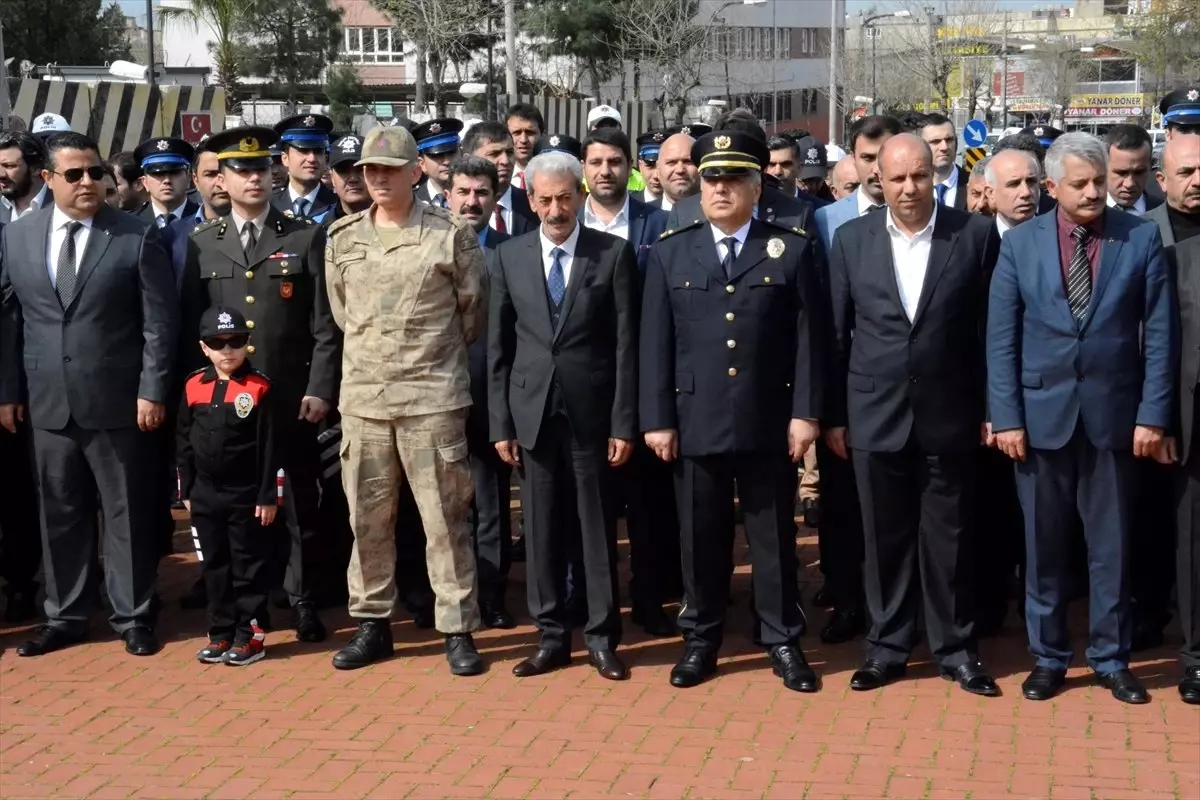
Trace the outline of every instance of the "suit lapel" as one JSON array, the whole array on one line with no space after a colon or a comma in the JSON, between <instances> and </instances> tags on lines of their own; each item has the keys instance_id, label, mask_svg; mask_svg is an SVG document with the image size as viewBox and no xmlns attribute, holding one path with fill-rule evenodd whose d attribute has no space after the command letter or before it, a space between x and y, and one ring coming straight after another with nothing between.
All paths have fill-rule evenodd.
<instances>
[{"instance_id":1,"label":"suit lapel","mask_svg":"<svg viewBox=\"0 0 1200 800\"><path fill-rule=\"evenodd\" d=\"M1057 212L1052 212L1035 218L1037 229L1037 251L1040 259L1041 277L1047 284L1052 305L1059 310L1068 324L1075 326L1074 318L1071 313L1064 284L1057 229Z\"/></svg>"},{"instance_id":2,"label":"suit lapel","mask_svg":"<svg viewBox=\"0 0 1200 800\"><path fill-rule=\"evenodd\" d=\"M585 282L594 264L594 259L587 254L593 252L597 243L590 241L590 229L580 226L579 235L576 245L571 267L571 273L569 278L557 328L554 333L554 340L557 341L571 312L575 300L582 286Z\"/></svg>"},{"instance_id":3,"label":"suit lapel","mask_svg":"<svg viewBox=\"0 0 1200 800\"><path fill-rule=\"evenodd\" d=\"M32 243L32 253L28 261L45 279L44 285L47 291L58 301L54 281L46 267L47 257L57 258L57 253L51 254L47 253L50 243L50 238L53 215L52 206L47 206L45 211L39 211L39 216L37 221L38 235L29 241Z\"/></svg>"},{"instance_id":4,"label":"suit lapel","mask_svg":"<svg viewBox=\"0 0 1200 800\"><path fill-rule=\"evenodd\" d=\"M637 207L641 204L631 197L629 207L629 230L628 241L633 247L636 253L641 244L644 231L646 218L642 209Z\"/></svg>"},{"instance_id":5,"label":"suit lapel","mask_svg":"<svg viewBox=\"0 0 1200 800\"><path fill-rule=\"evenodd\" d=\"M896 268L890 238L886 230L886 211L879 211L872 216L872 223L868 229L872 238L875 255L870 261L880 266L884 273L881 277L890 297L902 316L907 319L907 314L899 290L896 273Z\"/></svg>"},{"instance_id":6,"label":"suit lapel","mask_svg":"<svg viewBox=\"0 0 1200 800\"><path fill-rule=\"evenodd\" d=\"M528 248L526 257L516 261L516 273L522 277L526 285L526 290L534 306L536 318L544 324L545 340L552 340L555 336L548 299L548 294L541 250L541 240L540 235L533 233L527 235L526 247Z\"/></svg>"},{"instance_id":7,"label":"suit lapel","mask_svg":"<svg viewBox=\"0 0 1200 800\"><path fill-rule=\"evenodd\" d=\"M112 238L109 230L113 221L110 215L117 213L110 210L107 206L103 206L94 218L87 245L82 255L82 260L77 272L76 286L72 303L77 302L85 287L88 280L97 267L108 248Z\"/></svg>"},{"instance_id":8,"label":"suit lapel","mask_svg":"<svg viewBox=\"0 0 1200 800\"><path fill-rule=\"evenodd\" d=\"M733 283L750 270L767 258L767 246L769 230L763 225L756 221L752 221L746 239L739 253L732 266L729 282Z\"/></svg>"},{"instance_id":9,"label":"suit lapel","mask_svg":"<svg viewBox=\"0 0 1200 800\"><path fill-rule=\"evenodd\" d=\"M1105 235L1100 244L1100 260L1094 282L1091 300L1086 314L1080 328L1086 328L1102 299L1104 292L1112 278L1112 274L1115 269L1124 238L1124 230L1113 231L1120 223L1113 224L1118 215L1107 218L1105 222Z\"/></svg>"},{"instance_id":10,"label":"suit lapel","mask_svg":"<svg viewBox=\"0 0 1200 800\"><path fill-rule=\"evenodd\" d=\"M929 304L933 293L949 261L958 238L957 233L950 230L950 224L943 215L939 215L934 227L929 257L918 303L912 322L913 326L917 325Z\"/></svg>"}]
</instances>

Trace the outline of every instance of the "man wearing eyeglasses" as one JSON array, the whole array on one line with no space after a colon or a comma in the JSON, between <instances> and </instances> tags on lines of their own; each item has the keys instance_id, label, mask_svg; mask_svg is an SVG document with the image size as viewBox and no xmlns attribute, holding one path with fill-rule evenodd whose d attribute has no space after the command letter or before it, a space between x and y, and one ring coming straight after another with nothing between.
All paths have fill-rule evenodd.
<instances>
[{"instance_id":1,"label":"man wearing eyeglasses","mask_svg":"<svg viewBox=\"0 0 1200 800\"><path fill-rule=\"evenodd\" d=\"M207 143L217 154L221 177L231 204L230 214L200 225L192 232L184 280L184 303L197 299L202 309L216 304L242 312L255 340L247 349L256 366L271 379L278 406L287 422L277 431L283 444L281 458L285 474L283 516L288 531L289 553L284 584L293 612L298 639L310 642L323 641L327 634L317 612L319 580L326 567L319 521L319 463L318 426L333 409L342 337L331 315L324 282L324 229L301 215L289 216L271 204L271 156L268 148L278 137L270 128L244 127L216 133ZM186 319L198 319L200 314L185 309Z\"/></svg>"},{"instance_id":2,"label":"man wearing eyeglasses","mask_svg":"<svg viewBox=\"0 0 1200 800\"><path fill-rule=\"evenodd\" d=\"M195 215L200 208L199 204L187 198L190 185L190 169L195 157L195 150L187 141L173 138L154 138L141 143L134 151L134 156L143 172L142 184L150 199L135 213L140 219L164 229L170 223Z\"/></svg>"},{"instance_id":3,"label":"man wearing eyeglasses","mask_svg":"<svg viewBox=\"0 0 1200 800\"><path fill-rule=\"evenodd\" d=\"M104 169L95 141L79 133L63 133L49 139L47 164L43 174L55 202L6 226L0 254L0 426L11 432L27 412L21 401L26 386L43 520L42 541L46 580L46 624L16 652L23 657L39 656L84 640L90 614L100 607L97 516L104 517L104 581L113 612L109 619L131 655L151 655L159 649L154 632L154 585L159 551L155 531L156 438L149 434L164 423L179 324L179 309L169 263L158 230L109 207L104 201Z\"/></svg>"}]
</instances>

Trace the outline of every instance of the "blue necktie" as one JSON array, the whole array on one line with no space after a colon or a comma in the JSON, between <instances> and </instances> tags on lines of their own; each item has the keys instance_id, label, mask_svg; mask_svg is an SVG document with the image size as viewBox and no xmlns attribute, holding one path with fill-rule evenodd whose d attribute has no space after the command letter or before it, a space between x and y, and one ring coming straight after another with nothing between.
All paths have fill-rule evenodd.
<instances>
[{"instance_id":1,"label":"blue necktie","mask_svg":"<svg viewBox=\"0 0 1200 800\"><path fill-rule=\"evenodd\" d=\"M547 286L550 297L555 306L561 305L565 296L566 287L562 262L562 256L566 253L560 248L556 247L551 251L552 263L547 280Z\"/></svg>"},{"instance_id":2,"label":"blue necktie","mask_svg":"<svg viewBox=\"0 0 1200 800\"><path fill-rule=\"evenodd\" d=\"M948 187L944 184L939 184L935 186L937 199L937 203L941 205L945 205L945 198Z\"/></svg>"},{"instance_id":3,"label":"blue necktie","mask_svg":"<svg viewBox=\"0 0 1200 800\"><path fill-rule=\"evenodd\" d=\"M169 224L175 220L175 215L173 213L165 215L158 215L156 219L158 228L165 228Z\"/></svg>"},{"instance_id":4,"label":"blue necktie","mask_svg":"<svg viewBox=\"0 0 1200 800\"><path fill-rule=\"evenodd\" d=\"M726 237L720 241L725 247L726 254L722 261L722 265L727 281L731 275L736 254L735 249L737 241L735 237Z\"/></svg>"},{"instance_id":5,"label":"blue necktie","mask_svg":"<svg viewBox=\"0 0 1200 800\"><path fill-rule=\"evenodd\" d=\"M308 206L308 201L304 198L298 198L293 202L292 207L293 214L297 217L304 217Z\"/></svg>"}]
</instances>

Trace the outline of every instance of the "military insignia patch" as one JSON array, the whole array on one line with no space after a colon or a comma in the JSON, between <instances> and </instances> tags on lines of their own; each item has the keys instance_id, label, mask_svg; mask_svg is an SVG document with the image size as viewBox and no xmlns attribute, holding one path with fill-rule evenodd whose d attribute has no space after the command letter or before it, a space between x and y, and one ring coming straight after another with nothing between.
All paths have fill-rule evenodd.
<instances>
[{"instance_id":1,"label":"military insignia patch","mask_svg":"<svg viewBox=\"0 0 1200 800\"><path fill-rule=\"evenodd\" d=\"M286 217L290 218L294 218L295 214L293 210L287 209L281 213Z\"/></svg>"},{"instance_id":2,"label":"military insignia patch","mask_svg":"<svg viewBox=\"0 0 1200 800\"><path fill-rule=\"evenodd\" d=\"M555 147L559 146L561 140L559 136L555 135L550 137L549 142L551 146Z\"/></svg>"},{"instance_id":3,"label":"military insignia patch","mask_svg":"<svg viewBox=\"0 0 1200 800\"><path fill-rule=\"evenodd\" d=\"M304 118L303 123L306 127L313 127L316 123L315 117L311 116L311 115Z\"/></svg>"},{"instance_id":4,"label":"military insignia patch","mask_svg":"<svg viewBox=\"0 0 1200 800\"><path fill-rule=\"evenodd\" d=\"M170 143L165 140L159 140L156 144L156 148L160 151L167 151L170 147Z\"/></svg>"},{"instance_id":5,"label":"military insignia patch","mask_svg":"<svg viewBox=\"0 0 1200 800\"><path fill-rule=\"evenodd\" d=\"M1193 102L1200 98L1200 91L1193 89L1187 93L1187 99Z\"/></svg>"},{"instance_id":6,"label":"military insignia patch","mask_svg":"<svg viewBox=\"0 0 1200 800\"><path fill-rule=\"evenodd\" d=\"M435 134L440 132L442 128L440 124L435 122L435 123L430 124L429 128L430 132Z\"/></svg>"},{"instance_id":7,"label":"military insignia patch","mask_svg":"<svg viewBox=\"0 0 1200 800\"><path fill-rule=\"evenodd\" d=\"M236 396L233 403L236 414L241 419L246 419L254 408L254 401L252 396L248 393L243 392Z\"/></svg>"},{"instance_id":8,"label":"military insignia patch","mask_svg":"<svg viewBox=\"0 0 1200 800\"><path fill-rule=\"evenodd\" d=\"M291 299L294 292L294 285L292 281L282 281L280 284L279 292L281 299Z\"/></svg>"},{"instance_id":9,"label":"military insignia patch","mask_svg":"<svg viewBox=\"0 0 1200 800\"><path fill-rule=\"evenodd\" d=\"M663 134L660 132L655 132L652 137L652 140L656 142L663 142Z\"/></svg>"},{"instance_id":10,"label":"military insignia patch","mask_svg":"<svg viewBox=\"0 0 1200 800\"><path fill-rule=\"evenodd\" d=\"M773 259L778 259L785 251L785 244L782 239L775 237L769 240L767 244L767 252L769 257Z\"/></svg>"},{"instance_id":11,"label":"military insignia patch","mask_svg":"<svg viewBox=\"0 0 1200 800\"><path fill-rule=\"evenodd\" d=\"M714 140L714 145L717 150L726 150L730 148L732 143L730 136L717 136Z\"/></svg>"},{"instance_id":12,"label":"military insignia patch","mask_svg":"<svg viewBox=\"0 0 1200 800\"><path fill-rule=\"evenodd\" d=\"M818 152L816 148L809 148L806 152L806 160L811 161L817 161L819 156Z\"/></svg>"},{"instance_id":13,"label":"military insignia patch","mask_svg":"<svg viewBox=\"0 0 1200 800\"><path fill-rule=\"evenodd\" d=\"M1045 135L1044 128L1038 127L1033 130L1035 136L1041 137Z\"/></svg>"},{"instance_id":14,"label":"military insignia patch","mask_svg":"<svg viewBox=\"0 0 1200 800\"><path fill-rule=\"evenodd\" d=\"M248 137L240 140L238 147L240 152L254 152L259 150L259 145L257 139L253 137Z\"/></svg>"}]
</instances>

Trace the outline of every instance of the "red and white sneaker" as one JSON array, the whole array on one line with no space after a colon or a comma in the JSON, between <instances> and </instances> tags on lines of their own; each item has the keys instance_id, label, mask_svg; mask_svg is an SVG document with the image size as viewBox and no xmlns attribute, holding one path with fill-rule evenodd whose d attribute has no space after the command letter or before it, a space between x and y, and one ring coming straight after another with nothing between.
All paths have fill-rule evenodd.
<instances>
[{"instance_id":1,"label":"red and white sneaker","mask_svg":"<svg viewBox=\"0 0 1200 800\"><path fill-rule=\"evenodd\" d=\"M221 663L226 655L232 647L232 643L227 640L211 640L208 645L196 653L196 657L199 662L210 664Z\"/></svg>"},{"instance_id":2,"label":"red and white sneaker","mask_svg":"<svg viewBox=\"0 0 1200 800\"><path fill-rule=\"evenodd\" d=\"M234 666L245 666L265 658L265 633L258 625L256 620L251 620L252 635L248 642L237 642L223 655L222 662L227 665Z\"/></svg>"}]
</instances>

